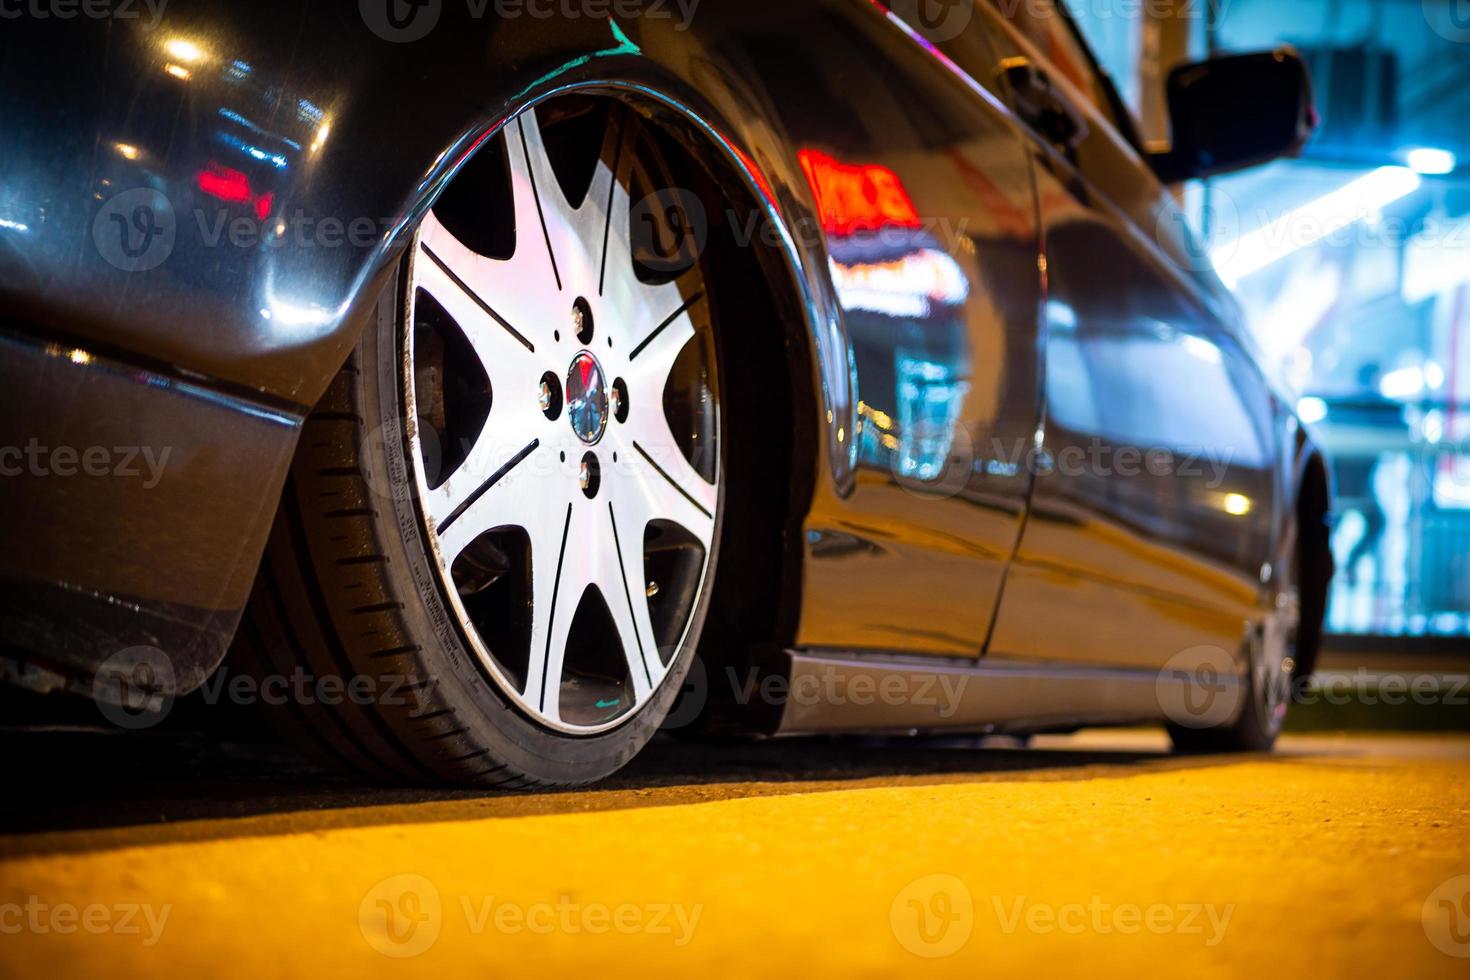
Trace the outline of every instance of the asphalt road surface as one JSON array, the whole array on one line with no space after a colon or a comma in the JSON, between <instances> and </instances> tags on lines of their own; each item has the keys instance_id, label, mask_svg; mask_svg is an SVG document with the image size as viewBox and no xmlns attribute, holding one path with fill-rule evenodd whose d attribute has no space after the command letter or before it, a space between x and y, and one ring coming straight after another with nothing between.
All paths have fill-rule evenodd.
<instances>
[{"instance_id":1,"label":"asphalt road surface","mask_svg":"<svg viewBox=\"0 0 1470 980\"><path fill-rule=\"evenodd\" d=\"M616 780L592 790L511 795L370 789L329 780L281 748L170 732L125 736L12 729L2 740L13 790L0 805L0 975L23 977L595 977L652 976L825 977L1080 975L1459 977L1470 975L1470 739L1456 736L1293 736L1272 756L1174 758L1152 731L1041 739L1029 750L931 742L817 741L718 744L660 741Z\"/></svg>"}]
</instances>

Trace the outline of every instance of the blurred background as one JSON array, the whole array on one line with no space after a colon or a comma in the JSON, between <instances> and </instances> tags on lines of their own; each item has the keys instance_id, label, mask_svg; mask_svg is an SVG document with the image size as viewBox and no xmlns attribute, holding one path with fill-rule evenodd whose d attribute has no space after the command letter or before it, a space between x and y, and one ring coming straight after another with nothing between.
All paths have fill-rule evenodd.
<instances>
[{"instance_id":1,"label":"blurred background","mask_svg":"<svg viewBox=\"0 0 1470 980\"><path fill-rule=\"evenodd\" d=\"M1328 611L1329 644L1338 651L1470 653L1470 0L1063 0L1136 115L1147 140L1168 142L1162 80L1173 66L1213 54L1292 44L1308 59L1323 125L1301 158L1188 187L1184 202L1225 281L1234 288L1271 366L1301 394L1300 410L1332 454L1339 502L1332 542L1338 569Z\"/></svg>"}]
</instances>

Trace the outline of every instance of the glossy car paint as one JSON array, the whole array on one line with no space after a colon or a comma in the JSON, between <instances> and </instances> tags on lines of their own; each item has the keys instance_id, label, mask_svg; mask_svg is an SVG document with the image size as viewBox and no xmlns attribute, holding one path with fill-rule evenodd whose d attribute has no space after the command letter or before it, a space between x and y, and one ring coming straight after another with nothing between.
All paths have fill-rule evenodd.
<instances>
[{"instance_id":1,"label":"glossy car paint","mask_svg":"<svg viewBox=\"0 0 1470 980\"><path fill-rule=\"evenodd\" d=\"M1189 237L1189 228L1141 159L1087 96L1069 83L1066 72L1053 67L1048 73L1085 122L1086 133L1071 147L1035 140L1038 201L1045 230L1048 288L1044 317L1047 336L1045 458L1054 463L1037 482L1025 537L1016 556L991 650L1045 660L1150 667L1201 643L1235 651L1258 606L1288 503L1276 481L1279 433L1271 391L1237 327L1233 305ZM1045 60L1023 34L985 6L998 59ZM1130 626L1145 618L1153 623L1147 631Z\"/></svg>"},{"instance_id":2,"label":"glossy car paint","mask_svg":"<svg viewBox=\"0 0 1470 980\"><path fill-rule=\"evenodd\" d=\"M1306 444L1259 369L1226 292L1193 254L1172 200L1124 140L1095 118L1085 145L1058 150L1029 129L994 73L1019 38L986 16L943 52L878 5L859 0L700 6L695 18L476 19L463 4L444 3L436 28L415 41L385 41L353 7L219 1L167 6L159 22L23 20L0 35L0 137L0 287L11 345L56 383L5 387L0 409L16 436L55 444L102 437L63 419L57 404L112 422L114 439L175 447L174 495L139 496L101 480L59 495L32 477L4 481L6 512L27 515L4 559L0 627L24 657L85 686L94 666L130 644L95 614L122 607L172 623L156 644L192 650L185 690L225 654L303 418L351 348L411 230L467 154L517 108L571 87L596 85L657 100L683 121L708 165L742 186L768 224L757 230L788 271L771 282L803 316L787 326L812 357L804 404L819 434L795 482L812 485L799 570L800 613L793 635L771 637L777 647L975 659L992 650L1024 662L1152 667L1198 643L1235 647L1270 602L1269 567L1290 532ZM1069 408L1065 369L1091 360L1111 386L1186 364L1229 403L1228 424L1201 448L1235 452L1220 483L1061 474L1026 461L1078 444L1168 448L1172 431L1124 430ZM842 228L814 194L803 150L847 167L879 166L898 178L916 217L871 233ZM169 253L153 268L129 272L149 244L135 201L173 215ZM27 633L19 626L34 608L61 608L70 596L88 611ZM1249 498L1244 516L1222 511L1225 493ZM1178 386L1161 394L1198 407L1198 391ZM199 391L222 421L200 426Z\"/></svg>"}]
</instances>

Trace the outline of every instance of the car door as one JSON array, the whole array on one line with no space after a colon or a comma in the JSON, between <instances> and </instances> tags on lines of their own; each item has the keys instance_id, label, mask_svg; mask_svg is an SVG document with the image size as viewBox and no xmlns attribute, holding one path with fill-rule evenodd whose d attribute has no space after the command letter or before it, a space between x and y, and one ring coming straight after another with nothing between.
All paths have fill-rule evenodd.
<instances>
[{"instance_id":1,"label":"car door","mask_svg":"<svg viewBox=\"0 0 1470 980\"><path fill-rule=\"evenodd\" d=\"M1008 577L988 652L1002 657L1150 668L1203 643L1235 652L1257 600L1277 507L1270 395L1260 371L1231 328L1232 306L1196 249L1177 207L1125 134L1129 122L1066 17L1047 0L1015 5L978 0L973 13L992 41L993 61L983 63L978 49L948 48L970 73L999 88L1030 133L1046 259L1045 421L1028 521Z\"/></svg>"},{"instance_id":2,"label":"car door","mask_svg":"<svg viewBox=\"0 0 1470 980\"><path fill-rule=\"evenodd\" d=\"M850 354L856 407L853 426L836 434L853 467L851 485L830 494L820 487L807 522L806 594L797 642L802 647L884 650L978 657L989 632L1005 569L1019 538L1031 475L1005 458L1018 442L1030 446L1040 416L1040 241L1026 141L999 99L982 97L904 32L901 23L857 4L843 6L856 23L815 18L816 7L794 7L809 29L782 32L750 55L762 77L783 79L783 96L775 108L814 193L817 220Z\"/></svg>"}]
</instances>

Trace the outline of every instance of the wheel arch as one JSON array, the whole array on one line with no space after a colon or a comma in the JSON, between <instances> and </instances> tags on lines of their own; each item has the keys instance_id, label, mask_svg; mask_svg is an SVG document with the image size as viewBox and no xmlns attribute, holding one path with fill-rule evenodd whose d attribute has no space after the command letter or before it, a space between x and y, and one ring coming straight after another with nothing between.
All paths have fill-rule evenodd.
<instances>
[{"instance_id":1,"label":"wheel arch","mask_svg":"<svg viewBox=\"0 0 1470 980\"><path fill-rule=\"evenodd\" d=\"M817 483L830 464L842 465L835 449L830 380L834 371L846 378L846 345L829 346L838 333L820 330L817 296L827 280L813 279L764 174L750 155L707 123L688 113L702 131L684 133L686 148L713 184L704 195L707 213L729 219L710 222L708 244L712 260L706 279L736 307L726 305L723 350L726 396L732 401L727 462L726 533L699 656L702 670L685 688L701 728L708 731L773 732L780 722L780 707L740 695L768 676L785 676L784 651L794 643L800 616L804 526ZM752 228L752 216L769 231L739 242L736 229ZM731 332L730 320L753 326L754 343L746 343L747 327ZM679 705L675 717L691 716ZM779 378L781 391L768 386Z\"/></svg>"},{"instance_id":2,"label":"wheel arch","mask_svg":"<svg viewBox=\"0 0 1470 980\"><path fill-rule=\"evenodd\" d=\"M1297 471L1295 503L1298 553L1300 557L1299 580L1301 607L1301 621L1298 636L1297 676L1307 676L1315 669L1321 650L1328 593L1334 572L1334 563L1329 543L1332 508L1332 488L1330 471L1324 454L1309 443L1305 443L1299 456Z\"/></svg>"}]
</instances>

